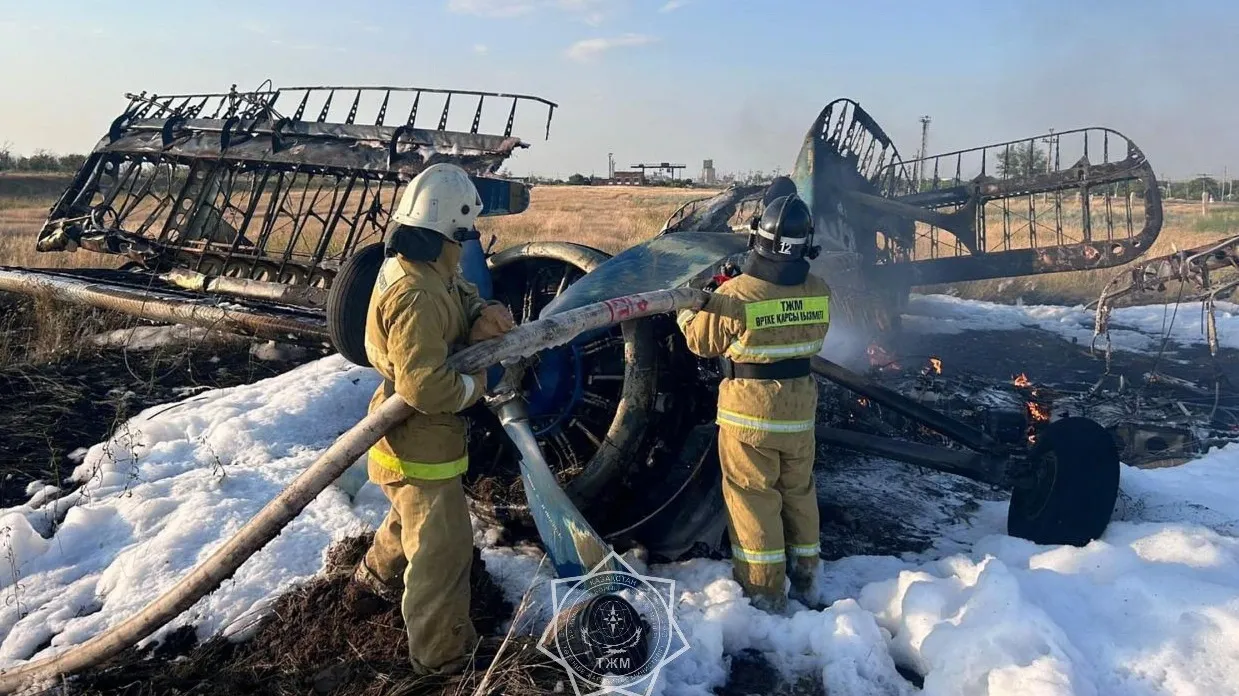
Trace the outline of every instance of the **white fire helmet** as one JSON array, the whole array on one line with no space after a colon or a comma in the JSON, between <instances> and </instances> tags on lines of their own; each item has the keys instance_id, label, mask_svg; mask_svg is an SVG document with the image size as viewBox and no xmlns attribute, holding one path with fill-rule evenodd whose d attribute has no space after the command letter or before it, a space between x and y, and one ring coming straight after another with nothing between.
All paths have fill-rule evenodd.
<instances>
[{"instance_id":1,"label":"white fire helmet","mask_svg":"<svg viewBox=\"0 0 1239 696\"><path fill-rule=\"evenodd\" d=\"M471 230L483 206L479 193L466 172L457 165L441 163L430 166L417 175L407 186L392 217L393 222L408 226L428 229L456 242L458 232Z\"/></svg>"}]
</instances>

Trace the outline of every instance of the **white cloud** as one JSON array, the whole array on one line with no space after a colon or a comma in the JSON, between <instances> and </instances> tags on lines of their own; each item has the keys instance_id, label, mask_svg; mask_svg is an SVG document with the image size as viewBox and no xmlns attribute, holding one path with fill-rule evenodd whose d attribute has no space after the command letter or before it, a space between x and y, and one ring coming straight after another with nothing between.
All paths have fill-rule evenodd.
<instances>
[{"instance_id":1,"label":"white cloud","mask_svg":"<svg viewBox=\"0 0 1239 696\"><path fill-rule=\"evenodd\" d=\"M585 23L591 26L599 26L606 18L609 10L614 9L618 3L614 0L557 0L558 7L563 11L580 17Z\"/></svg>"},{"instance_id":2,"label":"white cloud","mask_svg":"<svg viewBox=\"0 0 1239 696\"><path fill-rule=\"evenodd\" d=\"M507 18L525 15L542 10L558 11L577 18L591 26L598 26L606 20L613 10L626 3L628 0L448 0L447 9L453 12L491 18Z\"/></svg>"},{"instance_id":3,"label":"white cloud","mask_svg":"<svg viewBox=\"0 0 1239 696\"><path fill-rule=\"evenodd\" d=\"M364 22L357 20L351 20L351 24L361 30L368 33L379 34L384 33L383 28L375 24Z\"/></svg>"},{"instance_id":4,"label":"white cloud","mask_svg":"<svg viewBox=\"0 0 1239 696\"><path fill-rule=\"evenodd\" d=\"M488 53L488 47L483 44L475 44L473 47L474 52L479 55L484 55Z\"/></svg>"},{"instance_id":5,"label":"white cloud","mask_svg":"<svg viewBox=\"0 0 1239 696\"><path fill-rule=\"evenodd\" d=\"M606 38L595 38L578 41L568 48L565 53L569 58L582 62L589 62L599 55L614 48L639 46L652 43L657 40L651 36L629 33L621 36Z\"/></svg>"},{"instance_id":6,"label":"white cloud","mask_svg":"<svg viewBox=\"0 0 1239 696\"><path fill-rule=\"evenodd\" d=\"M666 13L674 11L683 7L688 4L692 0L668 0L658 11L661 13Z\"/></svg>"},{"instance_id":7,"label":"white cloud","mask_svg":"<svg viewBox=\"0 0 1239 696\"><path fill-rule=\"evenodd\" d=\"M466 14L471 14L479 16L497 18L519 16L533 11L540 3L533 0L449 0L447 5L448 11Z\"/></svg>"}]
</instances>

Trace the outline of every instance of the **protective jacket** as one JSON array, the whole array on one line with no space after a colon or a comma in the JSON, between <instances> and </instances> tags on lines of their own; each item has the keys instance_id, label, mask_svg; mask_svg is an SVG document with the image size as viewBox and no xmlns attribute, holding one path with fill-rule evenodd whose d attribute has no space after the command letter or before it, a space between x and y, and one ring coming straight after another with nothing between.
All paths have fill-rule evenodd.
<instances>
[{"instance_id":1,"label":"protective jacket","mask_svg":"<svg viewBox=\"0 0 1239 696\"><path fill-rule=\"evenodd\" d=\"M478 294L475 287L455 273L461 249L449 243L435 262L410 261L397 254L385 260L374 288L366 324L365 348L370 362L385 380L372 398L369 411L375 410L393 391L417 410L411 417L388 432L370 451L369 477L378 485L406 479L441 480L462 474L467 470L466 425L456 414L477 402L485 394L485 374L461 375L445 364L453 349L467 343L471 327L488 304Z\"/></svg>"},{"instance_id":2,"label":"protective jacket","mask_svg":"<svg viewBox=\"0 0 1239 696\"><path fill-rule=\"evenodd\" d=\"M783 435L813 432L818 394L816 384L803 362L821 350L829 324L830 289L823 280L809 273L801 284L780 285L746 274L722 284L711 299L707 312L682 311L677 320L685 336L689 350L702 358L723 357L728 365L734 363L739 374L734 377L725 376L719 388L717 423L743 441L756 446L779 441ZM745 365L769 365L773 363L788 365L802 376L787 378L759 379L744 377Z\"/></svg>"}]
</instances>

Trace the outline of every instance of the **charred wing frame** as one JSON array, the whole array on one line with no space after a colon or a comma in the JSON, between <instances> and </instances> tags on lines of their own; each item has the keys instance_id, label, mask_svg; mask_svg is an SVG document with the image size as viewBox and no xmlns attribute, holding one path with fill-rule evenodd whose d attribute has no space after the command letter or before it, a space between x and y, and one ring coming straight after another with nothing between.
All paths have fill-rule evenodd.
<instances>
[{"instance_id":1,"label":"charred wing frame","mask_svg":"<svg viewBox=\"0 0 1239 696\"><path fill-rule=\"evenodd\" d=\"M529 204L525 187L491 177L515 149L529 146L511 134L519 106L535 102L547 107L546 132L557 104L529 95L408 87L297 87L239 92L234 88L226 93L163 96L130 93L128 107L116 119L51 212L37 242L38 251L88 250L124 255L146 268L269 283L327 288L340 264L359 248L382 238L402 185L427 166L449 161L468 170L480 188L487 216L522 211ZM490 134L481 130L484 119L497 111L504 123ZM466 122L451 130L463 111Z\"/></svg>"}]
</instances>

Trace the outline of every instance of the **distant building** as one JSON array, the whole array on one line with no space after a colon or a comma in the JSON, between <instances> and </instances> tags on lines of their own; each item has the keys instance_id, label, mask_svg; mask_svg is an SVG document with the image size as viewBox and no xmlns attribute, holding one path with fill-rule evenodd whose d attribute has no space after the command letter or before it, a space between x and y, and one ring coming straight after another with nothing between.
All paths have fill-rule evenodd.
<instances>
[{"instance_id":1,"label":"distant building","mask_svg":"<svg viewBox=\"0 0 1239 696\"><path fill-rule=\"evenodd\" d=\"M629 185L642 186L647 183L644 173L639 171L615 171L613 176L609 183L613 185Z\"/></svg>"},{"instance_id":2,"label":"distant building","mask_svg":"<svg viewBox=\"0 0 1239 696\"><path fill-rule=\"evenodd\" d=\"M701 178L701 183L708 185L714 184L717 180L717 176L713 161L712 159L705 159L703 163Z\"/></svg>"}]
</instances>

